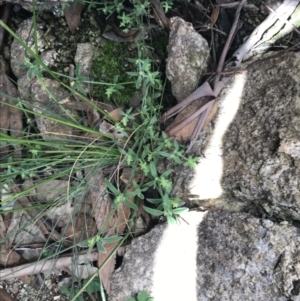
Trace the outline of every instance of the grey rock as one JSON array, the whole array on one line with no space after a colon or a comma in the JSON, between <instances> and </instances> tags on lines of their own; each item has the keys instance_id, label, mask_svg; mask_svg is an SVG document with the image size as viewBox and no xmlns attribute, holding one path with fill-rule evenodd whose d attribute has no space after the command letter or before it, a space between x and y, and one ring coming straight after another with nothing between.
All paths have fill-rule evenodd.
<instances>
[{"instance_id":1,"label":"grey rock","mask_svg":"<svg viewBox=\"0 0 300 301\"><path fill-rule=\"evenodd\" d=\"M29 79L26 73L17 79L17 85L20 97L23 101L24 106L29 109L31 108L32 98L31 91L31 87L32 79Z\"/></svg>"},{"instance_id":2,"label":"grey rock","mask_svg":"<svg viewBox=\"0 0 300 301\"><path fill-rule=\"evenodd\" d=\"M190 206L201 206L207 209L214 209L221 208L235 211L250 208L258 213L263 212L269 216L287 219L300 220L300 150L300 53L285 53L284 56L271 58L266 56L260 61L248 67L245 72L232 76L218 99L218 112L211 125L207 127L199 137L190 154L199 157L199 162L194 172L181 166L175 168L173 179L173 194L180 197Z\"/></svg>"},{"instance_id":3,"label":"grey rock","mask_svg":"<svg viewBox=\"0 0 300 301\"><path fill-rule=\"evenodd\" d=\"M123 259L122 265L119 269L115 271L111 279L111 293L109 297L109 301L122 301L136 293L145 290L149 291L152 283L153 273L153 268L155 251L162 235L165 225L161 225L156 227L150 232L145 235L133 240L131 245L126 248L126 252Z\"/></svg>"},{"instance_id":4,"label":"grey rock","mask_svg":"<svg viewBox=\"0 0 300 301\"><path fill-rule=\"evenodd\" d=\"M63 11L61 5L63 3L71 3L74 1L70 0L50 0L52 1L47 0L45 1L36 1L35 6L40 12L41 10L48 11L52 11L55 15L59 16L63 16ZM6 2L19 5L21 6L25 9L29 11L32 11L33 7L32 2L34 1L30 0L4 0L6 1L0 0L0 5L1 5Z\"/></svg>"},{"instance_id":5,"label":"grey rock","mask_svg":"<svg viewBox=\"0 0 300 301\"><path fill-rule=\"evenodd\" d=\"M209 49L207 41L199 34L195 30L191 24L178 17L175 17L170 20L171 24L168 49L168 56L166 70L166 74L172 85L172 92L179 102L181 101L193 91L201 78L201 75L206 72L209 61Z\"/></svg>"},{"instance_id":6,"label":"grey rock","mask_svg":"<svg viewBox=\"0 0 300 301\"><path fill-rule=\"evenodd\" d=\"M68 119L72 122L72 116L75 117L72 112L67 110L63 109L62 104L71 101L67 98L69 97L69 92L65 89L57 82L50 79L44 78L43 83L47 88L47 92L39 80L35 79L32 81L31 90L32 100L33 98L32 106L33 112L45 115L51 117L49 118L36 115L35 119L42 136L44 140L51 140L67 136L72 135L73 131L72 129L73 128L52 119L51 118L61 119L64 115L64 119Z\"/></svg>"},{"instance_id":7,"label":"grey rock","mask_svg":"<svg viewBox=\"0 0 300 301\"><path fill-rule=\"evenodd\" d=\"M184 217L190 225L183 223L178 226L170 226L160 225L144 236L135 239L127 249L121 268L114 273L111 279L112 291L108 301L123 301L142 290L147 291L156 301L171 300L200 300L225 300L256 300L277 301L300 300L298 285L300 276L299 258L300 244L299 230L286 223L276 224L268 220L256 218L244 213L232 213L220 211L212 212L190 212ZM195 230L198 238L190 236L191 242L185 237ZM189 243L196 244L193 255L189 254L191 247ZM190 266L195 269L188 272L186 266Z\"/></svg>"},{"instance_id":8,"label":"grey rock","mask_svg":"<svg viewBox=\"0 0 300 301\"><path fill-rule=\"evenodd\" d=\"M23 46L15 39L14 40L11 46L11 63L10 61L11 68L15 76L18 78L26 74L27 73L27 69L21 66L25 59L25 50ZM34 51L34 47L33 27L33 23L31 19L27 19L20 24L17 30L16 34L21 38L23 42L27 44L30 49ZM44 33L42 29L43 23L37 25L37 31L38 49L41 50L45 47L45 43L42 37ZM31 58L30 57L27 53L27 57Z\"/></svg>"},{"instance_id":9,"label":"grey rock","mask_svg":"<svg viewBox=\"0 0 300 301\"><path fill-rule=\"evenodd\" d=\"M55 57L57 57L57 55L58 55L56 50L52 49L50 50L44 51L41 55L40 57L43 62L47 67L51 67L54 66L55 62Z\"/></svg>"},{"instance_id":10,"label":"grey rock","mask_svg":"<svg viewBox=\"0 0 300 301\"><path fill-rule=\"evenodd\" d=\"M93 58L94 58L94 49L91 43L78 43L75 58L75 64L78 65L79 63L80 71L79 76L82 77L89 79L90 70ZM89 88L90 87L88 84L84 84L84 85L86 92L90 93Z\"/></svg>"}]
</instances>

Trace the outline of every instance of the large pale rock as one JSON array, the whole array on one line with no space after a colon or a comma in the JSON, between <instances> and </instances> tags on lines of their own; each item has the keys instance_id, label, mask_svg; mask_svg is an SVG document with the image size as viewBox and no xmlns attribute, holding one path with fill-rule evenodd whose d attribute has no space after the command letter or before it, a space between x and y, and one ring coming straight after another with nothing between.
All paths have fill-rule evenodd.
<instances>
[{"instance_id":1,"label":"large pale rock","mask_svg":"<svg viewBox=\"0 0 300 301\"><path fill-rule=\"evenodd\" d=\"M264 213L270 216L300 220L300 94L300 53L287 53L283 56L264 59L257 63L248 67L245 71L232 76L218 100L219 107L217 115L213 122L200 136L192 150L193 155L199 156L199 162L194 172L181 166L176 168L173 179L174 195L182 197L190 205L198 205L211 209L222 208L237 211L248 208L257 213Z\"/></svg>"},{"instance_id":2,"label":"large pale rock","mask_svg":"<svg viewBox=\"0 0 300 301\"><path fill-rule=\"evenodd\" d=\"M233 213L218 211L212 212L189 212L184 217L188 224L182 221L180 225L172 226L159 225L149 233L142 237L135 239L127 249L121 268L115 272L112 278L112 292L109 298L110 301L123 301L142 290L146 290L156 301L170 300L174 301L181 300L197 301L234 300L295 301L300 299L299 289L300 277L300 268L299 261L300 243L299 230L286 223L276 224L271 221L252 217L244 213Z\"/></svg>"}]
</instances>

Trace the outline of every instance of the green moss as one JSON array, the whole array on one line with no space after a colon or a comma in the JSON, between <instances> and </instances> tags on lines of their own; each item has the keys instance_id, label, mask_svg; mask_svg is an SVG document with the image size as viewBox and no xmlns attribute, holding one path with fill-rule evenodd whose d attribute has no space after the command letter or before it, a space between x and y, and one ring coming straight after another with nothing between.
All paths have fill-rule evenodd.
<instances>
[{"instance_id":1,"label":"green moss","mask_svg":"<svg viewBox=\"0 0 300 301\"><path fill-rule=\"evenodd\" d=\"M118 43L111 41L107 40L103 46L100 51L100 55L94 59L91 68L91 76L93 81L108 83L113 83L114 77L118 75L118 83L124 83L133 82L134 79L127 75L127 71L135 71L135 66L127 61L129 57L134 57L135 54L129 51L126 43ZM108 86L99 84L93 86L93 97L98 99L104 102L112 103L116 103L118 105L128 105L131 99L134 95L136 91L134 83L124 85L124 89L120 91L122 95L113 94L109 99L105 93Z\"/></svg>"}]
</instances>

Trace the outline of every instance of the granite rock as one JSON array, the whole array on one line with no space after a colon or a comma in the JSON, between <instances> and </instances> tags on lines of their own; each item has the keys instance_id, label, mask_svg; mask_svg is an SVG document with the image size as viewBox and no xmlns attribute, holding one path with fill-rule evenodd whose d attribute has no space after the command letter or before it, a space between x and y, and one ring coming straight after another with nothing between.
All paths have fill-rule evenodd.
<instances>
[{"instance_id":1,"label":"granite rock","mask_svg":"<svg viewBox=\"0 0 300 301\"><path fill-rule=\"evenodd\" d=\"M160 225L156 227L149 233L134 240L127 249L121 268L115 271L111 279L112 287L112 292L109 297L109 301L123 301L143 290L147 291L156 301L171 300L207 301L220 300L243 300L252 301L260 300L275 301L300 300L299 289L300 274L299 257L300 245L299 230L287 223L278 224L266 219L255 218L248 214L242 213L233 213L222 211L214 211L212 212L189 212L184 217L188 224L182 221L180 225L172 226Z\"/></svg>"}]
</instances>

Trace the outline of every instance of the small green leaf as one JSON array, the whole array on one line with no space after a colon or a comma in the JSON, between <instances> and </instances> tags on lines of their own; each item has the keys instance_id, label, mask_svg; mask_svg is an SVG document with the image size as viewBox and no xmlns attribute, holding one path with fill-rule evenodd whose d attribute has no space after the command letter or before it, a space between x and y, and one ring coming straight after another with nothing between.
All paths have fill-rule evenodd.
<instances>
[{"instance_id":1,"label":"small green leaf","mask_svg":"<svg viewBox=\"0 0 300 301\"><path fill-rule=\"evenodd\" d=\"M174 171L171 169L167 170L160 176L165 177L167 177Z\"/></svg>"},{"instance_id":2,"label":"small green leaf","mask_svg":"<svg viewBox=\"0 0 300 301\"><path fill-rule=\"evenodd\" d=\"M84 240L86 241L81 241L83 242L78 243L78 246L84 248L89 247L89 243L88 240Z\"/></svg>"},{"instance_id":3,"label":"small green leaf","mask_svg":"<svg viewBox=\"0 0 300 301\"><path fill-rule=\"evenodd\" d=\"M86 292L91 294L96 292L100 291L101 288L99 279L98 277L94 279L93 280L93 281L89 283L85 289ZM88 279L83 282L86 283Z\"/></svg>"},{"instance_id":4,"label":"small green leaf","mask_svg":"<svg viewBox=\"0 0 300 301\"><path fill-rule=\"evenodd\" d=\"M166 158L170 158L171 155L169 153L160 151L161 152L157 152L157 154L161 156Z\"/></svg>"},{"instance_id":5,"label":"small green leaf","mask_svg":"<svg viewBox=\"0 0 300 301\"><path fill-rule=\"evenodd\" d=\"M149 165L150 171L150 172L153 178L156 178L157 176L157 172L156 167L153 161L152 162L151 161Z\"/></svg>"},{"instance_id":6,"label":"small green leaf","mask_svg":"<svg viewBox=\"0 0 300 301\"><path fill-rule=\"evenodd\" d=\"M147 201L153 204L160 204L162 201L162 199L147 199Z\"/></svg>"},{"instance_id":7,"label":"small green leaf","mask_svg":"<svg viewBox=\"0 0 300 301\"><path fill-rule=\"evenodd\" d=\"M98 242L96 243L98 251L102 253L106 253L107 252L105 248L104 247L101 242Z\"/></svg>"},{"instance_id":8,"label":"small green leaf","mask_svg":"<svg viewBox=\"0 0 300 301\"><path fill-rule=\"evenodd\" d=\"M138 301L147 301L147 300L149 296L147 292L143 291L141 292L137 295L137 297Z\"/></svg>"},{"instance_id":9,"label":"small green leaf","mask_svg":"<svg viewBox=\"0 0 300 301\"><path fill-rule=\"evenodd\" d=\"M106 178L105 181L106 185L113 194L117 196L118 195L120 195L120 192L110 183L112 182L109 182Z\"/></svg>"},{"instance_id":10,"label":"small green leaf","mask_svg":"<svg viewBox=\"0 0 300 301\"><path fill-rule=\"evenodd\" d=\"M123 155L127 155L127 153L124 149L120 148L118 148L119 152Z\"/></svg>"},{"instance_id":11,"label":"small green leaf","mask_svg":"<svg viewBox=\"0 0 300 301\"><path fill-rule=\"evenodd\" d=\"M176 224L176 220L173 216L169 215L167 215L167 219L168 223L172 225L172 224Z\"/></svg>"},{"instance_id":12,"label":"small green leaf","mask_svg":"<svg viewBox=\"0 0 300 301\"><path fill-rule=\"evenodd\" d=\"M70 296L70 291L68 287L64 284L61 286L60 287L60 291L65 294L69 296Z\"/></svg>"},{"instance_id":13,"label":"small green leaf","mask_svg":"<svg viewBox=\"0 0 300 301\"><path fill-rule=\"evenodd\" d=\"M126 192L125 195L127 198L132 197L136 197L134 196L138 195L139 191L136 190L131 192Z\"/></svg>"},{"instance_id":14,"label":"small green leaf","mask_svg":"<svg viewBox=\"0 0 300 301\"><path fill-rule=\"evenodd\" d=\"M197 166L198 161L198 157L194 157L194 158L191 156L190 155L187 159L187 160L184 164L184 166L188 167L193 169L194 168Z\"/></svg>"},{"instance_id":15,"label":"small green leaf","mask_svg":"<svg viewBox=\"0 0 300 301\"><path fill-rule=\"evenodd\" d=\"M138 208L136 204L127 199L125 199L125 202L130 208L134 210L138 210Z\"/></svg>"},{"instance_id":16,"label":"small green leaf","mask_svg":"<svg viewBox=\"0 0 300 301\"><path fill-rule=\"evenodd\" d=\"M185 207L180 207L182 208L178 208L172 209L172 213L178 215L179 215L188 211L189 211L189 209Z\"/></svg>"},{"instance_id":17,"label":"small green leaf","mask_svg":"<svg viewBox=\"0 0 300 301\"><path fill-rule=\"evenodd\" d=\"M124 237L121 236L113 236L109 237L101 238L101 242L104 243L111 243L119 241Z\"/></svg>"},{"instance_id":18,"label":"small green leaf","mask_svg":"<svg viewBox=\"0 0 300 301\"><path fill-rule=\"evenodd\" d=\"M144 210L150 214L154 216L159 216L163 215L163 211L162 211L155 209L150 208L145 206L143 206Z\"/></svg>"}]
</instances>

